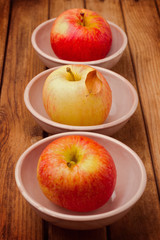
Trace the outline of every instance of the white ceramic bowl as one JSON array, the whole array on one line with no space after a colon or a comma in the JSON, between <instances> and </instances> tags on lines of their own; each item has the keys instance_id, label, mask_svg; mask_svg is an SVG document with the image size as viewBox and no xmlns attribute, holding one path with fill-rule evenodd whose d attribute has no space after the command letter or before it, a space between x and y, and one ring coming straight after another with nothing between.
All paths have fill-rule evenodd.
<instances>
[{"instance_id":1,"label":"white ceramic bowl","mask_svg":"<svg viewBox=\"0 0 160 240\"><path fill-rule=\"evenodd\" d=\"M41 24L33 31L31 39L32 44L39 57L45 65L49 68L55 67L60 65L75 64L80 64L93 65L102 67L110 69L111 68L118 62L122 55L124 50L125 50L127 43L127 37L124 31L114 23L108 21L109 24L112 32L112 45L110 50L106 57L102 59L94 61L82 62L69 61L60 59L55 55L51 47L50 40L50 36L51 28L55 19L55 18L44 22Z\"/></svg>"},{"instance_id":2,"label":"white ceramic bowl","mask_svg":"<svg viewBox=\"0 0 160 240\"><path fill-rule=\"evenodd\" d=\"M124 78L118 74L106 69L101 68L93 66L102 73L107 80L111 88L112 92L112 106L108 117L104 123L99 125L89 126L75 126L67 125L55 122L50 119L45 110L43 105L42 94L42 90L44 82L47 77L55 68L49 69L39 74L30 81L25 90L24 95L24 100L27 108L33 116L37 122L42 128L42 129L51 134L58 133L66 131L92 131L100 133L107 135L112 135L124 126L124 125L129 119L135 111L137 107L138 103L138 97L136 91L129 81Z\"/></svg>"},{"instance_id":3,"label":"white ceramic bowl","mask_svg":"<svg viewBox=\"0 0 160 240\"><path fill-rule=\"evenodd\" d=\"M91 229L103 227L112 223L124 216L139 199L143 193L146 185L146 172L143 163L136 153L124 144L113 138L96 133L82 132L69 132L67 133L63 133L51 136L39 141L27 149L21 156L16 164L15 175L17 185L22 195L27 201L43 219L53 223L55 225L66 228L75 229ZM72 134L86 136L93 139L106 148L110 153L115 163L117 171L117 180L115 190L108 202L100 208L91 212L83 213L73 212L60 207L52 203L45 197L40 188L37 179L36 172L38 160L44 148L53 140L65 135L74 135Z\"/></svg>"}]
</instances>

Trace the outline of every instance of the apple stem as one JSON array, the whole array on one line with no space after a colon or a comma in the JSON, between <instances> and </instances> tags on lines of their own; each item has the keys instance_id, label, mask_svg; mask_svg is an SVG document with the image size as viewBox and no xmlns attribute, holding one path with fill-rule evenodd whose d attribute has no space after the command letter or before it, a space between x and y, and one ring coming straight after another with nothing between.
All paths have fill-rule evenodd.
<instances>
[{"instance_id":1,"label":"apple stem","mask_svg":"<svg viewBox=\"0 0 160 240\"><path fill-rule=\"evenodd\" d=\"M67 67L66 70L69 74L70 72L71 78L72 76L72 81L75 81L75 78L73 72L72 72L70 67Z\"/></svg>"},{"instance_id":2,"label":"apple stem","mask_svg":"<svg viewBox=\"0 0 160 240\"><path fill-rule=\"evenodd\" d=\"M82 12L80 13L81 17L81 22L83 26L85 26L84 15L85 15L84 12Z\"/></svg>"},{"instance_id":3,"label":"apple stem","mask_svg":"<svg viewBox=\"0 0 160 240\"><path fill-rule=\"evenodd\" d=\"M71 162L67 162L67 166L70 168L75 165L75 162L73 161L69 161Z\"/></svg>"}]
</instances>

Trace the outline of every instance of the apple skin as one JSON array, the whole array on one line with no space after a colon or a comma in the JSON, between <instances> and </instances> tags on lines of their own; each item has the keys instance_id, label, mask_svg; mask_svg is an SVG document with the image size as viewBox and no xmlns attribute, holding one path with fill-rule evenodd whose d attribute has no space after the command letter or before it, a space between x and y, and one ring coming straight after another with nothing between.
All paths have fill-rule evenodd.
<instances>
[{"instance_id":1,"label":"apple skin","mask_svg":"<svg viewBox=\"0 0 160 240\"><path fill-rule=\"evenodd\" d=\"M104 147L88 137L76 135L71 135L58 138L48 145L43 151L39 159L37 167L37 178L42 191L47 198L55 204L67 209L80 212L86 212L94 210L105 204L111 196L115 187L117 174L114 162L111 156Z\"/></svg>"},{"instance_id":2,"label":"apple skin","mask_svg":"<svg viewBox=\"0 0 160 240\"><path fill-rule=\"evenodd\" d=\"M88 126L102 124L106 119L110 111L112 102L112 93L109 85L106 80L100 72L89 66L83 65L64 65L51 73L46 80L43 87L43 101L45 109L48 114L53 121L63 124L81 126ZM70 73L65 70L69 67L74 75L77 81L72 81Z\"/></svg>"},{"instance_id":3,"label":"apple skin","mask_svg":"<svg viewBox=\"0 0 160 240\"><path fill-rule=\"evenodd\" d=\"M112 41L112 35L110 27L107 21L103 17L92 11L87 9L71 9L64 12L58 16L53 24L51 31L50 38L51 46L55 54L60 58L65 60L74 61L91 61L100 59L105 58L111 47ZM80 16L84 13L84 17Z\"/></svg>"}]
</instances>

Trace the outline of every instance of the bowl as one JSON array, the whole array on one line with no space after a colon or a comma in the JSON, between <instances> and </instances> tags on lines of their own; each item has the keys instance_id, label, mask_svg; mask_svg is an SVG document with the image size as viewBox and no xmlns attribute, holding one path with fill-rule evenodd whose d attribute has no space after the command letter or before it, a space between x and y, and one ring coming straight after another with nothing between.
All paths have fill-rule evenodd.
<instances>
[{"instance_id":1,"label":"bowl","mask_svg":"<svg viewBox=\"0 0 160 240\"><path fill-rule=\"evenodd\" d=\"M44 22L37 27L33 32L31 38L31 40L33 47L41 60L44 64L46 66L49 68L55 67L61 65L74 64L78 64L93 65L102 67L110 69L111 68L119 61L126 47L127 43L127 37L125 33L120 27L113 23L109 21L108 22L110 26L112 34L112 45L110 50L106 57L102 59L93 61L80 62L63 60L57 57L54 53L51 47L50 40L50 34L52 26L55 20L55 18Z\"/></svg>"},{"instance_id":2,"label":"bowl","mask_svg":"<svg viewBox=\"0 0 160 240\"><path fill-rule=\"evenodd\" d=\"M129 81L124 78L118 74L113 72L113 71L94 66L94 68L100 71L107 80L111 88L112 92L112 104L110 112L106 120L103 124L91 126L74 126L63 124L56 122L52 121L46 112L43 104L42 95L42 91L45 80L50 73L56 69L56 68L49 69L42 72L33 78L28 84L25 89L24 94L24 98L25 104L27 108L33 116L37 122L42 128L45 131L51 134L60 133L66 131L92 131L103 134L108 135L112 135L116 132L123 127L136 110L138 103L138 97L136 91Z\"/></svg>"},{"instance_id":3,"label":"bowl","mask_svg":"<svg viewBox=\"0 0 160 240\"><path fill-rule=\"evenodd\" d=\"M127 146L114 138L95 133L85 132L68 132L66 133L56 134L39 141L27 149L21 156L17 162L15 172L15 177L17 185L22 195L25 199L37 213L40 217L53 224L64 228L81 230L88 229L94 229L103 227L109 225L118 220L122 217L130 210L143 194L146 184L146 172L143 164L141 160L135 152ZM47 199L40 189L36 174L38 160L44 148L52 141L60 137L73 134L76 135L86 136L94 140L105 147L111 155L115 163L117 171L117 180L114 192L108 202L96 210L85 213L74 212L58 206Z\"/></svg>"}]
</instances>

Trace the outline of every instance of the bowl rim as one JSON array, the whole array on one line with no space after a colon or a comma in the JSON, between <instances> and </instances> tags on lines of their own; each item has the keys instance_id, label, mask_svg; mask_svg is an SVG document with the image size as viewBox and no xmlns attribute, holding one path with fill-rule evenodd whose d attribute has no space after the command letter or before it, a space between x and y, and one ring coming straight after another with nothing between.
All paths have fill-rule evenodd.
<instances>
[{"instance_id":1,"label":"bowl rim","mask_svg":"<svg viewBox=\"0 0 160 240\"><path fill-rule=\"evenodd\" d=\"M64 132L66 133L62 133L56 134L40 140L32 145L27 149L23 153L18 160L16 164L15 171L15 178L17 186L19 189L21 193L28 203L30 203L34 208L39 210L42 213L55 218L71 221L80 221L78 222L87 221L92 221L99 220L112 217L117 215L128 210L139 200L143 193L145 189L147 181L147 177L146 172L144 165L142 161L136 153L129 147L123 143L111 137L96 133L86 132ZM96 137L104 139L117 144L132 154L139 167L139 169L141 173L141 181L136 193L128 202L124 204L120 207L115 209L108 212L90 215L78 215L78 211L76 215L67 214L63 213L59 213L49 209L36 202L32 197L28 195L22 183L21 174L21 169L23 162L23 161L27 155L37 147L38 147L49 141L53 140L56 138L68 135L75 135L73 134L80 135L81 135L89 137Z\"/></svg>"},{"instance_id":2,"label":"bowl rim","mask_svg":"<svg viewBox=\"0 0 160 240\"><path fill-rule=\"evenodd\" d=\"M133 95L134 100L131 108L129 112L123 116L111 122L99 124L100 125L84 126L76 126L59 123L45 117L44 117L35 110L32 106L29 99L29 93L31 88L34 83L34 82L38 81L39 77L52 71L62 66L58 66L58 67L51 68L44 71L43 71L34 77L33 78L27 85L24 91L24 101L27 108L32 114L35 118L48 125L54 127L61 129L69 130L74 131L93 131L102 129L106 128L110 128L118 125L128 120L133 114L136 110L138 105L138 95L133 85L126 79L117 73L114 72L110 70L95 66L89 66L96 69L99 71L104 72L105 72L113 76L115 76L125 83L130 89Z\"/></svg>"},{"instance_id":3,"label":"bowl rim","mask_svg":"<svg viewBox=\"0 0 160 240\"><path fill-rule=\"evenodd\" d=\"M121 33L123 40L123 41L122 45L120 49L110 56L97 60L91 61L83 61L85 62L79 61L71 61L60 59L61 58L51 56L42 51L38 46L36 40L36 36L39 30L43 27L51 22L54 22L56 18L53 18L48 20L44 22L43 22L35 28L31 36L31 42L33 47L37 53L43 57L48 60L62 64L81 64L92 65L101 64L105 62L109 61L115 58L121 54L125 49L127 45L128 40L127 37L126 33L122 30L119 26L112 22L107 20L110 26L114 27L115 29Z\"/></svg>"}]
</instances>

